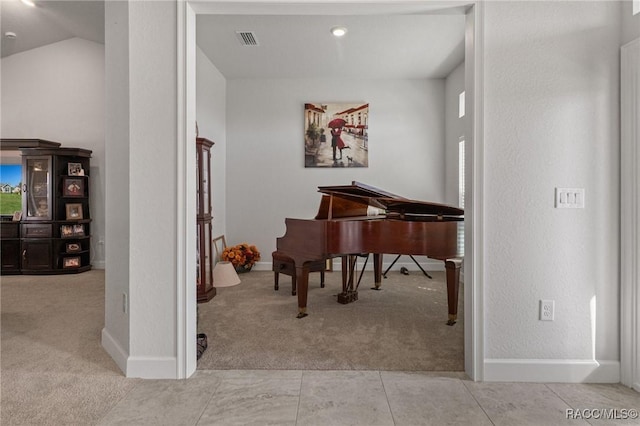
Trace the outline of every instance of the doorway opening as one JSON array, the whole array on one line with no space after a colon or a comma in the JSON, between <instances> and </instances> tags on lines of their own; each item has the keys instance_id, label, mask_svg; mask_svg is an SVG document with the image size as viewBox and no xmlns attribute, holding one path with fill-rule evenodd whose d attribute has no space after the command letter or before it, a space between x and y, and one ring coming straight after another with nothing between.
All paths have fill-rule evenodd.
<instances>
[{"instance_id":1,"label":"doorway opening","mask_svg":"<svg viewBox=\"0 0 640 426\"><path fill-rule=\"evenodd\" d=\"M481 303L482 273L480 248L482 244L481 224L482 190L482 146L479 117L481 116L480 64L481 5L472 3L451 9L465 15L465 83L467 119L465 159L467 173L465 179L466 198L465 227L465 256L464 265L465 287L464 305L465 317L465 372L475 380L482 380L482 308ZM232 14L271 15L275 13L286 14L326 14L329 6L296 3L288 4L264 4L256 7L255 3L237 3L209 2L205 3L186 3L178 6L184 8L179 17L182 26L180 64L185 80L195 82L195 27L197 14ZM179 316L178 341L183 343L185 357L182 361L188 376L195 370L195 351L190 351L195 335L195 299L186 298L179 300L178 312ZM194 132L185 124L195 122L195 89L190 82L180 94L180 144L187 144ZM428 3L409 6L405 5L399 6L391 3L368 5L368 13L407 13L407 8L416 7L416 13L423 13L429 7ZM343 13L361 13L363 5L356 6L345 4ZM191 243L192 236L182 235L185 246ZM332 4L333 14L340 5Z\"/></svg>"}]
</instances>

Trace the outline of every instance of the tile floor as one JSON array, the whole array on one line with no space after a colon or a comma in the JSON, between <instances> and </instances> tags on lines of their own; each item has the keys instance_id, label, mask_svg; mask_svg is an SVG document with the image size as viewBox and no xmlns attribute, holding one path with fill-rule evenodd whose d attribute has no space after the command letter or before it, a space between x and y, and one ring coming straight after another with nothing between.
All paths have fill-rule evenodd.
<instances>
[{"instance_id":1,"label":"tile floor","mask_svg":"<svg viewBox=\"0 0 640 426\"><path fill-rule=\"evenodd\" d=\"M100 425L310 425L367 425L589 425L640 425L640 419L623 419L640 410L640 394L622 385L587 384L477 383L468 380L463 373L348 371L293 371L289 370L233 371L210 371L198 370L190 380L143 380L101 420ZM580 418L567 418L572 411ZM606 420L598 417L611 416L615 418Z\"/></svg>"}]
</instances>

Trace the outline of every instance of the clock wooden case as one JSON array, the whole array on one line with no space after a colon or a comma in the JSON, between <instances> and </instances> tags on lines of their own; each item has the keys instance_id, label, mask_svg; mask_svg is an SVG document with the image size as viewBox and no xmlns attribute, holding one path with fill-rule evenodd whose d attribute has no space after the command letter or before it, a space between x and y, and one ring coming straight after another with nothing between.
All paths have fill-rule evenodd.
<instances>
[{"instance_id":1,"label":"clock wooden case","mask_svg":"<svg viewBox=\"0 0 640 426\"><path fill-rule=\"evenodd\" d=\"M215 261L213 253L212 222L211 163L211 148L215 143L205 138L196 138L196 152L197 194L197 303L209 302L216 294L216 290L213 284L213 270Z\"/></svg>"}]
</instances>

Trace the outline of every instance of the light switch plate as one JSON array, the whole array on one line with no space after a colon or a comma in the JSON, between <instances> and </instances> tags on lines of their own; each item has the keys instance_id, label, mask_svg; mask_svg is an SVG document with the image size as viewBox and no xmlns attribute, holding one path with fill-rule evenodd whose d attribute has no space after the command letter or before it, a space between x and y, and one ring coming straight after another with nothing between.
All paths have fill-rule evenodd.
<instances>
[{"instance_id":1,"label":"light switch plate","mask_svg":"<svg viewBox=\"0 0 640 426\"><path fill-rule=\"evenodd\" d=\"M585 188L555 188L555 208L585 208Z\"/></svg>"}]
</instances>

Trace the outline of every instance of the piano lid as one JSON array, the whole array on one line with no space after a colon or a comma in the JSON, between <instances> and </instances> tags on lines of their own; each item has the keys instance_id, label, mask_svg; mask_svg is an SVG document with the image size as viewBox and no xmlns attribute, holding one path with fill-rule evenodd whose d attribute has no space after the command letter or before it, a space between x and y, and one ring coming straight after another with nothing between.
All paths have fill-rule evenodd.
<instances>
[{"instance_id":1,"label":"piano lid","mask_svg":"<svg viewBox=\"0 0 640 426\"><path fill-rule=\"evenodd\" d=\"M355 181L353 181L351 185L323 186L318 187L319 192L328 194L353 195L360 197L393 198L405 199L405 198L366 184Z\"/></svg>"},{"instance_id":2,"label":"piano lid","mask_svg":"<svg viewBox=\"0 0 640 426\"><path fill-rule=\"evenodd\" d=\"M461 209L456 207L443 204L421 201L408 199L368 185L359 182L353 181L351 185L325 186L318 187L319 192L363 204L386 210L389 213L395 213L402 216L407 215L414 215L423 216L427 215L440 216L462 216L465 212Z\"/></svg>"},{"instance_id":3,"label":"piano lid","mask_svg":"<svg viewBox=\"0 0 640 426\"><path fill-rule=\"evenodd\" d=\"M331 195L367 206L368 205L381 209L386 209L386 205L379 202L378 200L382 198L398 200L406 200L406 198L396 195L380 189L354 180L351 185L323 186L318 187L318 191L327 195Z\"/></svg>"},{"instance_id":4,"label":"piano lid","mask_svg":"<svg viewBox=\"0 0 640 426\"><path fill-rule=\"evenodd\" d=\"M386 205L386 209L388 213L391 212L403 215L419 215L450 216L462 216L465 212L461 209L456 207L443 204L412 200L382 199L378 199L379 203Z\"/></svg>"}]
</instances>

